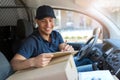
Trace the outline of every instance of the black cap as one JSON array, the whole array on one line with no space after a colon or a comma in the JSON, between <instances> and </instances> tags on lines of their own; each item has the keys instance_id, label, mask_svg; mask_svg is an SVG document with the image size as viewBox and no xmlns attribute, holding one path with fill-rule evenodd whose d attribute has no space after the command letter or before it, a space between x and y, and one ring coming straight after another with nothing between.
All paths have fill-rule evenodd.
<instances>
[{"instance_id":1,"label":"black cap","mask_svg":"<svg viewBox=\"0 0 120 80\"><path fill-rule=\"evenodd\" d=\"M38 8L36 12L36 19L42 19L46 17L49 17L56 18L52 7L45 5L38 7Z\"/></svg>"}]
</instances>

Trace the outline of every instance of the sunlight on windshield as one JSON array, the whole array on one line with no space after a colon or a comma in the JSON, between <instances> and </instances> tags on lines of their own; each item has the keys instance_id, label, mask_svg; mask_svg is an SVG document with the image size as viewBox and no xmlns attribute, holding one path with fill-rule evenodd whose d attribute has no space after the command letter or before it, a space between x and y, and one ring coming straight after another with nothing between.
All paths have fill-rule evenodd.
<instances>
[{"instance_id":1,"label":"sunlight on windshield","mask_svg":"<svg viewBox=\"0 0 120 80\"><path fill-rule=\"evenodd\" d=\"M59 10L55 10L56 15L55 24L55 30L59 31L61 34L64 40L64 41L73 42L86 42L89 38L93 36L93 33L96 27L101 27L101 26L98 22L91 18L85 15L78 13L70 11Z\"/></svg>"},{"instance_id":2,"label":"sunlight on windshield","mask_svg":"<svg viewBox=\"0 0 120 80\"><path fill-rule=\"evenodd\" d=\"M106 16L110 18L108 19L111 19L120 29L120 0L96 0L93 4L93 5L96 9L100 9L104 14Z\"/></svg>"}]
</instances>

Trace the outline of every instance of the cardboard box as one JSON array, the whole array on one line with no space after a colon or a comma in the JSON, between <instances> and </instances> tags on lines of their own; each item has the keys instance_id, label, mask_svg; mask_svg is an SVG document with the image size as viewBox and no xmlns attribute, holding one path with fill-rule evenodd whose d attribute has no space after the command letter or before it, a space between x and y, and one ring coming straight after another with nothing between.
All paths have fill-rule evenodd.
<instances>
[{"instance_id":1,"label":"cardboard box","mask_svg":"<svg viewBox=\"0 0 120 80\"><path fill-rule=\"evenodd\" d=\"M78 80L78 75L77 70L75 65L74 60L72 55L65 55L67 56L63 56L55 58L51 61L49 65L43 68L36 68L24 70L18 71L9 77L7 80Z\"/></svg>"}]
</instances>

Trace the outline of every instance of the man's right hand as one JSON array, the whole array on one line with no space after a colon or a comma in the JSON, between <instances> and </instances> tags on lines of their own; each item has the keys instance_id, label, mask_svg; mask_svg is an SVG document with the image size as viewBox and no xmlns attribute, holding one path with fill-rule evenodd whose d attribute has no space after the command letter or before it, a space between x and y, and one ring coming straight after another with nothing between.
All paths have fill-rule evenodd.
<instances>
[{"instance_id":1,"label":"man's right hand","mask_svg":"<svg viewBox=\"0 0 120 80\"><path fill-rule=\"evenodd\" d=\"M33 63L34 67L43 67L49 64L49 63L54 55L49 53L43 53L34 58L34 65Z\"/></svg>"}]
</instances>

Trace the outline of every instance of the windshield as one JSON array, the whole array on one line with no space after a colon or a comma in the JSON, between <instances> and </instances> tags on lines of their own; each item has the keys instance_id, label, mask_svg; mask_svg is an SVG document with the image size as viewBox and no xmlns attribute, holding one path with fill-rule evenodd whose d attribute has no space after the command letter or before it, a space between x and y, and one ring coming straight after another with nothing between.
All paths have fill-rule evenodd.
<instances>
[{"instance_id":1,"label":"windshield","mask_svg":"<svg viewBox=\"0 0 120 80\"><path fill-rule=\"evenodd\" d=\"M120 29L120 0L98 0L94 2L93 5L95 8L101 12L107 17L115 24L116 24L119 29Z\"/></svg>"},{"instance_id":2,"label":"windshield","mask_svg":"<svg viewBox=\"0 0 120 80\"><path fill-rule=\"evenodd\" d=\"M98 28L102 29L102 25L98 22L92 18L88 16L81 13L76 12L67 10L55 10L56 17L55 22L55 27L54 29L60 32L64 40L64 41L71 42L85 42L94 35L95 35L95 31L97 27ZM99 41L100 43L102 38L99 38ZM100 36L102 37L102 35Z\"/></svg>"}]
</instances>

